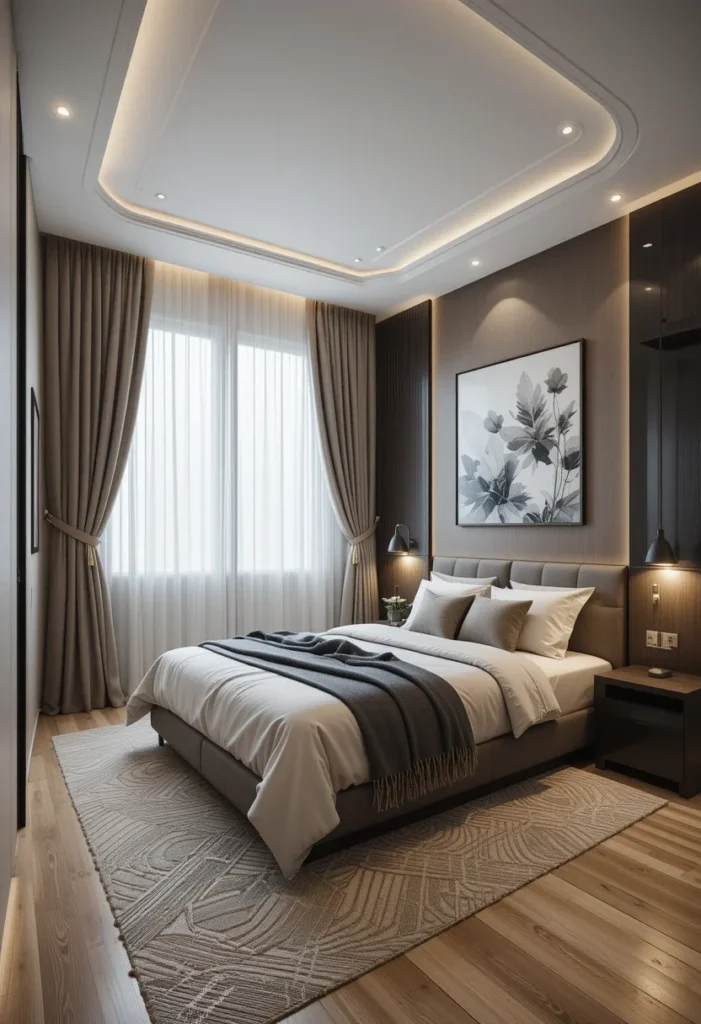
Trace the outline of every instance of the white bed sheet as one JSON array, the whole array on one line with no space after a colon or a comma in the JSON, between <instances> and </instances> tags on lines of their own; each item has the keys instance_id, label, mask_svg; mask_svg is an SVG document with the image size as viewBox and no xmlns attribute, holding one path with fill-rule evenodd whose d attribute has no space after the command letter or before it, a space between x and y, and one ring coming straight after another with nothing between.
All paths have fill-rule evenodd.
<instances>
[{"instance_id":1,"label":"white bed sheet","mask_svg":"<svg viewBox=\"0 0 701 1024\"><path fill-rule=\"evenodd\" d=\"M594 678L596 674L610 671L612 667L610 663L601 658L583 653L568 651L563 659L552 659L527 652L519 652L523 657L541 669L550 681L563 715L594 706Z\"/></svg>"}]
</instances>

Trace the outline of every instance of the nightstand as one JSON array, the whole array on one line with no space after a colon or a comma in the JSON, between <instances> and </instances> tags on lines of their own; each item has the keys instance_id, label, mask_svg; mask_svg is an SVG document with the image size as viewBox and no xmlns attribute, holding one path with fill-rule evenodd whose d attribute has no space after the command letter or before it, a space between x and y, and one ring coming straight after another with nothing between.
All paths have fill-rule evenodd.
<instances>
[{"instance_id":1,"label":"nightstand","mask_svg":"<svg viewBox=\"0 0 701 1024\"><path fill-rule=\"evenodd\" d=\"M644 666L632 666L595 676L596 767L652 776L677 790L681 796L688 798L701 791L701 676L677 673L666 679L653 679Z\"/></svg>"}]
</instances>

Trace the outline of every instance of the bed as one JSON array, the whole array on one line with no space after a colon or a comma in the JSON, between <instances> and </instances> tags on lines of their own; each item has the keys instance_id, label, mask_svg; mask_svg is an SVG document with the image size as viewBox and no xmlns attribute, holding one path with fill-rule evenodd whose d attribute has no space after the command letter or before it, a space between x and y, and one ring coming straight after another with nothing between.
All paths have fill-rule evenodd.
<instances>
[{"instance_id":1,"label":"bed","mask_svg":"<svg viewBox=\"0 0 701 1024\"><path fill-rule=\"evenodd\" d=\"M391 649L400 658L420 664L447 680L458 691L472 722L478 757L476 773L452 785L382 811L376 807L356 720L339 700L271 672L262 672L201 648L183 648L160 657L130 700L127 720L134 721L150 710L154 730L239 810L247 815L275 856L285 877L292 877L307 857L316 856L375 831L392 827L583 749L592 742L594 674L626 663L626 567L437 557L432 564L435 571L461 578L497 577L498 586L507 587L511 582L552 587L594 587L594 592L579 616L566 656L561 661L523 652L490 652L486 671L465 659L459 641L428 638L380 624L337 629L368 652ZM547 693L555 696L559 716L539 723L528 696L547 704ZM517 725L522 697L510 698L511 677L525 690L526 720Z\"/></svg>"}]
</instances>

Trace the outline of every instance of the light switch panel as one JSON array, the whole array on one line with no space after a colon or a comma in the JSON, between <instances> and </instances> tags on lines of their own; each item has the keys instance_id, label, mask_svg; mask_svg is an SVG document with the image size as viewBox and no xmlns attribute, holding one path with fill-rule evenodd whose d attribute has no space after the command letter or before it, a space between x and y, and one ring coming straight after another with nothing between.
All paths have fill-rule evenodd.
<instances>
[{"instance_id":1,"label":"light switch panel","mask_svg":"<svg viewBox=\"0 0 701 1024\"><path fill-rule=\"evenodd\" d=\"M661 632L661 647L664 649L678 649L678 633Z\"/></svg>"},{"instance_id":2,"label":"light switch panel","mask_svg":"<svg viewBox=\"0 0 701 1024\"><path fill-rule=\"evenodd\" d=\"M654 630L646 630L646 646L649 647L658 648L660 645L660 635L658 631Z\"/></svg>"}]
</instances>

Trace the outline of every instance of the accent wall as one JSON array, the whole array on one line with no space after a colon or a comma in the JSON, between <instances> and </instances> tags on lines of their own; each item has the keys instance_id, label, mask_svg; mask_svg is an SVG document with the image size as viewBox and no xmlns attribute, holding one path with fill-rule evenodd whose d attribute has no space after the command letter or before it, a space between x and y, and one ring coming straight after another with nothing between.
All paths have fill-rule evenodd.
<instances>
[{"instance_id":1,"label":"accent wall","mask_svg":"<svg viewBox=\"0 0 701 1024\"><path fill-rule=\"evenodd\" d=\"M628 502L628 221L621 218L444 296L434 301L433 340L433 554L439 555L627 564L629 547ZM456 374L579 339L586 339L584 388L586 483L585 525L456 526Z\"/></svg>"}]
</instances>

